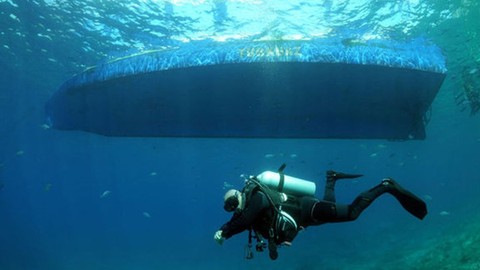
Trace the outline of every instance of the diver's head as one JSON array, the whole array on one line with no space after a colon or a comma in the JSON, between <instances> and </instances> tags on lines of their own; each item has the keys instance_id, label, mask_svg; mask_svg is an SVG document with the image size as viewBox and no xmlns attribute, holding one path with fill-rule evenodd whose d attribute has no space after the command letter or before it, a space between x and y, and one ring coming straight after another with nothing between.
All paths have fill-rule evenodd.
<instances>
[{"instance_id":1,"label":"diver's head","mask_svg":"<svg viewBox=\"0 0 480 270\"><path fill-rule=\"evenodd\" d=\"M224 198L224 207L225 211L230 212L232 212L236 210L240 210L242 205L242 194L240 191L233 189L226 191Z\"/></svg>"}]
</instances>

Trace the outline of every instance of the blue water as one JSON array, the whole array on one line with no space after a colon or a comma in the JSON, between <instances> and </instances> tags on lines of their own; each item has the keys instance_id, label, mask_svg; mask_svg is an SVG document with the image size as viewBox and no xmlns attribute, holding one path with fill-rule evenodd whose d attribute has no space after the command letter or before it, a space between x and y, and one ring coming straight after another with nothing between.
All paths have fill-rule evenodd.
<instances>
[{"instance_id":1,"label":"blue water","mask_svg":"<svg viewBox=\"0 0 480 270\"><path fill-rule=\"evenodd\" d=\"M471 115L455 102L455 96L463 91L460 73L463 67L479 65L479 42L473 38L478 32L478 4L458 1L406 2L411 6L347 1L324 1L320 4L280 1L273 3L257 1L248 2L204 3L133 1L129 4L117 4L113 1L11 1L0 2L0 269L274 269L425 269L429 269L426 259L442 261L445 256L455 258L455 252L436 248L462 234L470 235L464 226L479 223L478 212L480 190L478 168L480 148L480 128L478 115ZM392 142L379 140L208 139L142 138L112 138L76 131L56 131L45 126L44 104L61 83L87 66L95 65L106 58L129 54L144 47L170 46L184 39L243 35L253 39L259 36L280 37L318 35L319 29L332 35L360 37L367 34L396 39L427 37L441 47L447 59L449 75L433 104L431 120L427 127L427 139L423 141ZM354 222L312 227L301 233L290 248L281 248L279 261L271 262L266 254L256 253L252 262L242 259L248 235L242 233L219 246L213 241L213 234L230 216L221 209L226 184L241 188L240 174L257 174L265 170L276 170L284 161L288 165L285 174L316 181L320 197L323 187L325 170L332 169L366 175L357 181L344 181L337 184L337 201L349 203L359 193L377 184L384 177L392 177L427 201L430 213L422 222L411 216L390 196L382 196ZM478 261L473 258L444 269L460 269ZM389 27L377 27L378 22L392 22ZM355 23L362 25L356 33L351 30ZM460 26L463 31L457 35L450 34ZM318 14L331 15L323 21Z\"/></svg>"}]
</instances>

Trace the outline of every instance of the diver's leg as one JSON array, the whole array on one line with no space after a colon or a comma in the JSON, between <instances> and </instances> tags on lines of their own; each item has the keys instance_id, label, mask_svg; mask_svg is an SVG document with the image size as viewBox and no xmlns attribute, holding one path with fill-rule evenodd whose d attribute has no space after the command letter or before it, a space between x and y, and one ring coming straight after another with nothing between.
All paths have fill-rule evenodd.
<instances>
[{"instance_id":1,"label":"diver's leg","mask_svg":"<svg viewBox=\"0 0 480 270\"><path fill-rule=\"evenodd\" d=\"M336 202L335 193L335 184L337 180L342 179L351 179L361 177L359 176L363 176L359 174L348 174L331 170L326 171L326 181L324 195L323 200L331 202Z\"/></svg>"},{"instance_id":2,"label":"diver's leg","mask_svg":"<svg viewBox=\"0 0 480 270\"><path fill-rule=\"evenodd\" d=\"M301 211L300 220L300 224L305 227L315 225L320 225L325 223L334 222L339 222L350 221L351 219L349 215L349 205L343 204L338 204L334 202L323 200L319 200L315 198L311 197L303 197L300 199Z\"/></svg>"},{"instance_id":3,"label":"diver's leg","mask_svg":"<svg viewBox=\"0 0 480 270\"><path fill-rule=\"evenodd\" d=\"M324 196L323 200L327 201L334 202L336 201L334 188L335 190L335 184L336 180L334 176L335 174L335 172L331 170L328 170L326 173L326 182L325 187Z\"/></svg>"},{"instance_id":4,"label":"diver's leg","mask_svg":"<svg viewBox=\"0 0 480 270\"><path fill-rule=\"evenodd\" d=\"M380 184L369 190L361 193L350 205L343 204L339 204L329 201L318 201L313 204L311 210L311 219L314 223L311 225L316 225L331 222L341 222L352 221L358 218L359 215L378 197L389 190L389 189L386 185Z\"/></svg>"},{"instance_id":5,"label":"diver's leg","mask_svg":"<svg viewBox=\"0 0 480 270\"><path fill-rule=\"evenodd\" d=\"M349 205L348 214L350 220L354 220L358 218L363 211L377 198L389 190L389 189L390 188L383 184L383 181L382 183L374 187L367 191L363 192L356 197L353 202Z\"/></svg>"},{"instance_id":6,"label":"diver's leg","mask_svg":"<svg viewBox=\"0 0 480 270\"><path fill-rule=\"evenodd\" d=\"M423 219L427 213L426 204L419 198L402 187L392 179L386 178L380 184L367 191L363 192L349 205L339 204L329 201L317 201L309 205L311 205L310 217L312 222L311 225L316 225L331 222L341 222L352 221L358 218L363 211L378 197L385 193L390 193L397 199L406 210L419 219Z\"/></svg>"}]
</instances>

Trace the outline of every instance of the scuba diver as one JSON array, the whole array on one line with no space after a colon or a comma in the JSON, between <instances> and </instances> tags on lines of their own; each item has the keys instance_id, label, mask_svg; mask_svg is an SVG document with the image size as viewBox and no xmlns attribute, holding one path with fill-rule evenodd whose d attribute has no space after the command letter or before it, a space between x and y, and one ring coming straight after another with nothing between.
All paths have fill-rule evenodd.
<instances>
[{"instance_id":1,"label":"scuba diver","mask_svg":"<svg viewBox=\"0 0 480 270\"><path fill-rule=\"evenodd\" d=\"M245 257L249 259L253 259L252 246L252 238L256 239L256 251L260 252L268 247L269 257L273 260L278 258L277 247L283 245L290 246L299 231L309 226L319 225L329 223L354 221L376 198L385 193L393 195L410 214L422 220L427 215L427 207L425 202L415 195L402 187L395 181L390 178L383 179L380 184L358 195L350 205L336 203L334 190L336 181L342 179L351 179L363 176L359 174L347 174L330 170L326 172L326 182L323 200L315 198L315 183L285 175L283 171L286 165L284 163L277 172L266 171L257 176L251 176L245 179L246 184L242 191L232 189L226 192L224 199L224 209L228 212L233 212L233 217L214 234L214 239L219 245L223 244L224 240L242 232L248 230L249 234Z\"/></svg>"}]
</instances>

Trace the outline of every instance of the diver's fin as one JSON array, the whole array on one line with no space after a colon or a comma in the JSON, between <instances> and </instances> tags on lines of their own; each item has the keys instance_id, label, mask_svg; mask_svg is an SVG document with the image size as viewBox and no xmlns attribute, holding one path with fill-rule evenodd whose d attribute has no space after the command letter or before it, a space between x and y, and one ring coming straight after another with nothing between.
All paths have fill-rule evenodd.
<instances>
[{"instance_id":1,"label":"diver's fin","mask_svg":"<svg viewBox=\"0 0 480 270\"><path fill-rule=\"evenodd\" d=\"M388 184L392 185L393 189L388 192L393 195L400 203L403 207L407 211L419 219L424 219L428 212L426 203L420 198L409 191L401 187L397 182L390 178L386 178L381 182L385 185L389 185Z\"/></svg>"},{"instance_id":2,"label":"diver's fin","mask_svg":"<svg viewBox=\"0 0 480 270\"><path fill-rule=\"evenodd\" d=\"M326 173L327 179L329 180L333 180L335 181L341 179L350 179L357 178L363 176L362 174L350 174L339 172L334 171L332 170L328 170Z\"/></svg>"}]
</instances>

